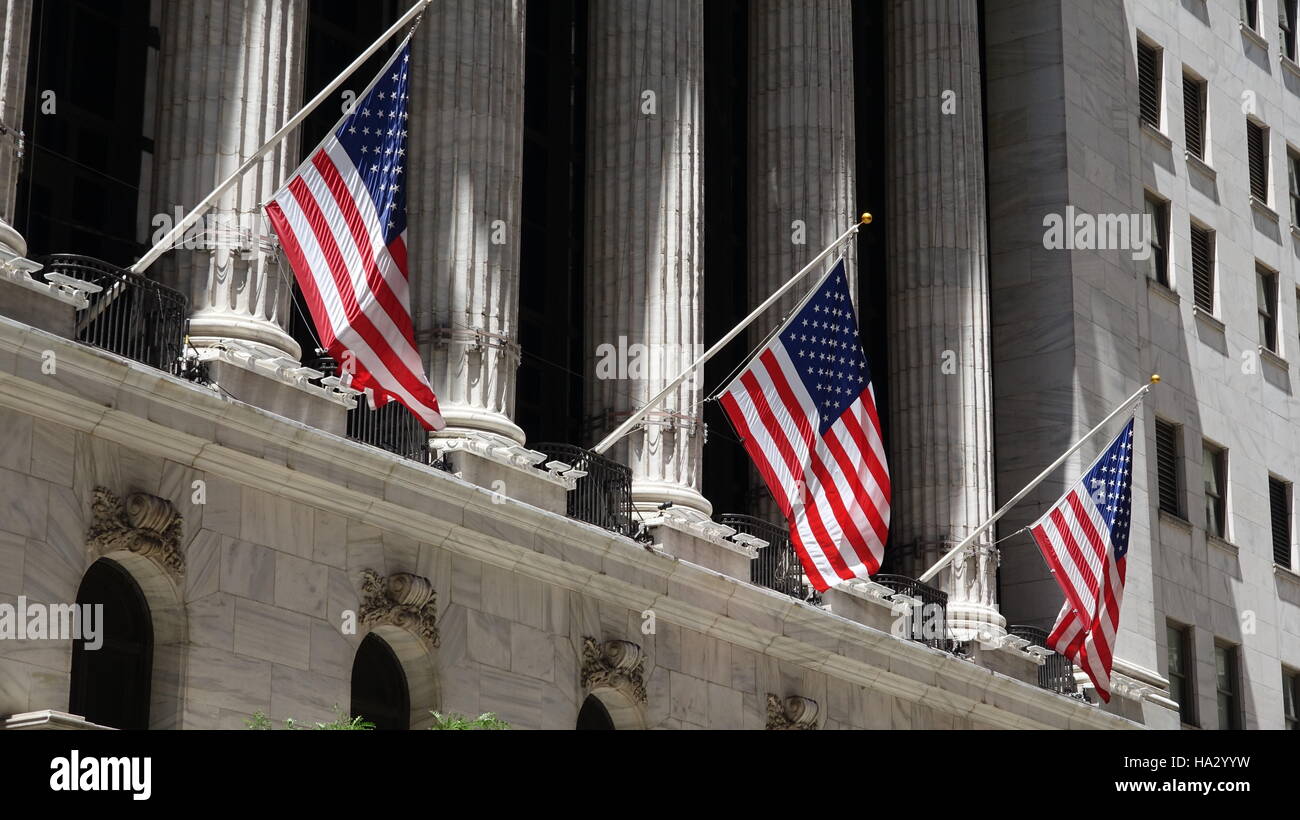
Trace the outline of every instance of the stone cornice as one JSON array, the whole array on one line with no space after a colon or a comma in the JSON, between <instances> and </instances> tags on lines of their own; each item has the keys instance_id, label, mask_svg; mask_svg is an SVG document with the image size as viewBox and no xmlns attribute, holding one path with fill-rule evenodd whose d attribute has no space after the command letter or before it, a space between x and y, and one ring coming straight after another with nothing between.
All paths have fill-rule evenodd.
<instances>
[{"instance_id":1,"label":"stone cornice","mask_svg":"<svg viewBox=\"0 0 1300 820\"><path fill-rule=\"evenodd\" d=\"M432 468L227 399L163 373L0 317L0 405L310 506L319 506L325 498L334 513L554 585L629 608L654 609L659 619L859 685L996 728L1139 728L1138 724L971 663L694 564L647 551L631 539L507 498L494 500L493 493ZM69 377L85 379L101 395L105 386L118 389L113 404L97 403L63 384ZM151 421L150 405L173 409L184 417L174 427ZM41 351L52 349L58 353L58 376L40 376ZM256 455L213 440L230 438L267 448L268 455ZM212 433L201 437L178 426ZM14 373L32 373L36 381Z\"/></svg>"}]
</instances>

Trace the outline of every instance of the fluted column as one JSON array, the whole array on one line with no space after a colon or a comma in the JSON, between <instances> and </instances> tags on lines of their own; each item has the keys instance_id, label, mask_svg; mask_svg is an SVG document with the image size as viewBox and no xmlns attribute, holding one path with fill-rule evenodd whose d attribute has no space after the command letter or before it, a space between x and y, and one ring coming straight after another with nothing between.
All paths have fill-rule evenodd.
<instances>
[{"instance_id":1,"label":"fluted column","mask_svg":"<svg viewBox=\"0 0 1300 820\"><path fill-rule=\"evenodd\" d=\"M888 270L893 507L891 546L913 556L905 571L918 575L990 516L993 507L992 436L985 190L977 2L973 0L891 0L889 20L889 96L887 145L889 153ZM996 608L996 556L987 539L941 575L949 596L949 625L999 633L1004 623Z\"/></svg>"},{"instance_id":2,"label":"fluted column","mask_svg":"<svg viewBox=\"0 0 1300 820\"><path fill-rule=\"evenodd\" d=\"M186 212L266 142L301 106L308 0L189 0L163 5L155 209L176 222L176 208ZM199 346L230 338L264 347L267 351L299 358L300 350L288 332L292 272L258 236L270 233L260 207L299 164L298 140L284 140L225 194L184 246L164 254L157 266L162 279L188 295L191 301L191 341Z\"/></svg>"},{"instance_id":3,"label":"fluted column","mask_svg":"<svg viewBox=\"0 0 1300 820\"><path fill-rule=\"evenodd\" d=\"M447 0L429 8L413 42L413 74L409 208L410 220L412 305L417 342L449 428L442 434L453 436L471 430L492 433L523 444L524 432L512 421L519 354L517 322L522 182L525 28L524 0Z\"/></svg>"},{"instance_id":4,"label":"fluted column","mask_svg":"<svg viewBox=\"0 0 1300 820\"><path fill-rule=\"evenodd\" d=\"M703 247L703 0L603 0L591 4L588 71L586 292L587 310L588 409L594 442L665 386L702 349ZM633 501L639 509L652 509L665 501L707 516L712 508L699 492L703 438L702 414L697 404L704 390L697 379L688 381L641 425L609 452L612 457L629 465L633 472Z\"/></svg>"},{"instance_id":5,"label":"fluted column","mask_svg":"<svg viewBox=\"0 0 1300 820\"><path fill-rule=\"evenodd\" d=\"M749 219L748 270L749 304L754 305L771 294L855 221L855 145L851 0L757 0L749 4L749 166L748 195ZM750 328L750 346L757 346L807 291L809 283L790 292ZM778 522L782 518L766 488L761 489L754 513ZM845 246L848 276L855 295L856 272L852 241ZM751 484L762 485L756 471L751 469Z\"/></svg>"},{"instance_id":6,"label":"fluted column","mask_svg":"<svg viewBox=\"0 0 1300 820\"><path fill-rule=\"evenodd\" d=\"M0 138L0 244L21 256L27 253L26 243L13 227L16 192L20 167L19 144L22 131L29 47L31 34L32 0L0 0L0 36L4 37L0 45L0 125L4 126Z\"/></svg>"}]
</instances>

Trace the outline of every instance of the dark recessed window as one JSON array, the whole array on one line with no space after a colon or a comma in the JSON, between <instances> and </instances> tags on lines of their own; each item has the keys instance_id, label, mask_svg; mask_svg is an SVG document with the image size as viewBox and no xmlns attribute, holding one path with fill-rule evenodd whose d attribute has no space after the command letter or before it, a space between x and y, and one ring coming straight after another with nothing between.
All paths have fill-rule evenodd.
<instances>
[{"instance_id":1,"label":"dark recessed window","mask_svg":"<svg viewBox=\"0 0 1300 820\"><path fill-rule=\"evenodd\" d=\"M1149 192L1145 196L1144 205L1151 252L1148 259L1148 275L1167 288L1170 284L1168 273L1168 204Z\"/></svg>"},{"instance_id":2,"label":"dark recessed window","mask_svg":"<svg viewBox=\"0 0 1300 820\"><path fill-rule=\"evenodd\" d=\"M1297 23L1297 0L1279 0L1279 25L1281 32L1284 56L1292 62L1296 62L1297 54L1296 27Z\"/></svg>"},{"instance_id":3,"label":"dark recessed window","mask_svg":"<svg viewBox=\"0 0 1300 820\"><path fill-rule=\"evenodd\" d=\"M1300 155L1288 149L1287 155L1288 181L1290 204L1291 226L1300 226Z\"/></svg>"},{"instance_id":4,"label":"dark recessed window","mask_svg":"<svg viewBox=\"0 0 1300 820\"><path fill-rule=\"evenodd\" d=\"M1278 293L1277 280L1277 273L1257 265L1257 299L1259 323L1259 345L1274 353L1278 353L1277 338L1277 307Z\"/></svg>"},{"instance_id":5,"label":"dark recessed window","mask_svg":"<svg viewBox=\"0 0 1300 820\"><path fill-rule=\"evenodd\" d=\"M1219 729L1241 729L1241 713L1239 691L1239 647L1223 644L1216 644L1215 651L1216 679Z\"/></svg>"},{"instance_id":6,"label":"dark recessed window","mask_svg":"<svg viewBox=\"0 0 1300 820\"><path fill-rule=\"evenodd\" d=\"M150 609L139 585L125 568L111 559L98 559L87 571L78 590L77 604L102 604L102 617L95 620L102 634L102 644L96 649L88 649L86 639L74 641L71 668L69 711L93 723L124 730L148 729L151 692L153 633Z\"/></svg>"},{"instance_id":7,"label":"dark recessed window","mask_svg":"<svg viewBox=\"0 0 1300 820\"><path fill-rule=\"evenodd\" d=\"M1258 0L1242 0L1241 17L1242 21L1252 30L1258 32L1259 30L1259 7Z\"/></svg>"},{"instance_id":8,"label":"dark recessed window","mask_svg":"<svg viewBox=\"0 0 1300 820\"><path fill-rule=\"evenodd\" d=\"M405 672L400 661L388 643L376 634L370 633L363 640L355 656L352 670L350 715L374 723L377 730L409 730L410 710L409 692Z\"/></svg>"},{"instance_id":9,"label":"dark recessed window","mask_svg":"<svg viewBox=\"0 0 1300 820\"><path fill-rule=\"evenodd\" d=\"M1160 126L1161 90L1161 66L1162 50L1155 46L1139 39L1137 45L1137 58L1140 112L1140 119L1158 130Z\"/></svg>"},{"instance_id":10,"label":"dark recessed window","mask_svg":"<svg viewBox=\"0 0 1300 820\"><path fill-rule=\"evenodd\" d=\"M1182 517L1179 445L1181 426L1157 418L1155 425L1159 510L1174 516Z\"/></svg>"},{"instance_id":11,"label":"dark recessed window","mask_svg":"<svg viewBox=\"0 0 1300 820\"><path fill-rule=\"evenodd\" d=\"M1271 536L1275 564L1292 569L1291 518L1291 485L1285 481L1269 476L1269 493Z\"/></svg>"},{"instance_id":12,"label":"dark recessed window","mask_svg":"<svg viewBox=\"0 0 1300 820\"><path fill-rule=\"evenodd\" d=\"M1205 526L1207 534L1221 538L1227 538L1226 515L1226 477L1227 465L1226 450L1208 442L1203 442L1203 473L1205 500Z\"/></svg>"},{"instance_id":13,"label":"dark recessed window","mask_svg":"<svg viewBox=\"0 0 1300 820\"><path fill-rule=\"evenodd\" d=\"M1300 729L1300 722L1297 718L1297 704L1300 700L1300 674L1283 669L1283 694L1285 729L1290 730Z\"/></svg>"},{"instance_id":14,"label":"dark recessed window","mask_svg":"<svg viewBox=\"0 0 1300 820\"><path fill-rule=\"evenodd\" d=\"M1186 139L1186 150L1193 156L1199 159L1205 160L1205 142L1206 82L1184 72L1183 80Z\"/></svg>"},{"instance_id":15,"label":"dark recessed window","mask_svg":"<svg viewBox=\"0 0 1300 820\"><path fill-rule=\"evenodd\" d=\"M1268 175L1268 128L1247 119L1247 135L1250 181L1252 196L1261 203L1267 203Z\"/></svg>"},{"instance_id":16,"label":"dark recessed window","mask_svg":"<svg viewBox=\"0 0 1300 820\"><path fill-rule=\"evenodd\" d=\"M579 714L576 726L577 730L614 730L615 726L605 707L599 699L593 695L589 695L584 702Z\"/></svg>"},{"instance_id":17,"label":"dark recessed window","mask_svg":"<svg viewBox=\"0 0 1300 820\"><path fill-rule=\"evenodd\" d=\"M1215 236L1212 230L1193 223L1190 226L1190 238L1194 296L1194 305L1213 315L1215 305L1214 246Z\"/></svg>"},{"instance_id":18,"label":"dark recessed window","mask_svg":"<svg viewBox=\"0 0 1300 820\"><path fill-rule=\"evenodd\" d=\"M1191 629L1171 623L1167 623L1167 676L1170 682L1170 698L1178 703L1181 722L1188 725L1196 725L1195 710L1195 697L1192 684L1191 673L1192 668Z\"/></svg>"}]
</instances>

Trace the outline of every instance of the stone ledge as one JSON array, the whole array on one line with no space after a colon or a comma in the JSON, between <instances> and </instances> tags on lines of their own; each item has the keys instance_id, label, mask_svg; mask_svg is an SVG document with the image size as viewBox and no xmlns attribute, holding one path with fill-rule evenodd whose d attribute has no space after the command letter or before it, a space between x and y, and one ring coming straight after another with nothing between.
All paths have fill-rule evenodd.
<instances>
[{"instance_id":1,"label":"stone ledge","mask_svg":"<svg viewBox=\"0 0 1300 820\"><path fill-rule=\"evenodd\" d=\"M997 672L864 625L684 560L669 560L628 539L509 498L494 503L485 491L437 470L238 403L223 401L210 392L151 368L0 318L0 362L6 354L18 373L30 372L43 347L59 348L61 377L65 370L117 392L107 405L70 392L62 382L33 381L0 369L0 405L126 446L313 507L328 497L332 511L361 523L430 543L459 555L622 607L654 608L660 619L733 644L914 703L923 702L996 728L1141 728L1141 724L1053 694ZM168 410L209 416L211 425L319 460L323 468L303 470L159 423ZM538 539L551 532L564 553L547 552ZM365 476L359 488L348 477Z\"/></svg>"},{"instance_id":2,"label":"stone ledge","mask_svg":"<svg viewBox=\"0 0 1300 820\"><path fill-rule=\"evenodd\" d=\"M14 714L0 719L0 730L102 730L117 731L112 727L96 724L86 720L81 716L51 709L47 709Z\"/></svg>"}]
</instances>

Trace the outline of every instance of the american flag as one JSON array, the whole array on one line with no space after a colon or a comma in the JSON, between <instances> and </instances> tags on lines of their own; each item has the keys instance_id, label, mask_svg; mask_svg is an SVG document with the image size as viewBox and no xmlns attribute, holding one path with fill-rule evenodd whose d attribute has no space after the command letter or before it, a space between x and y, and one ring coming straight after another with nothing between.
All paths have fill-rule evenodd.
<instances>
[{"instance_id":1,"label":"american flag","mask_svg":"<svg viewBox=\"0 0 1300 820\"><path fill-rule=\"evenodd\" d=\"M1065 602L1047 642L1050 648L1072 659L1091 679L1100 697L1109 703L1112 659L1124 587L1131 518L1132 444L1134 423L1131 418L1121 433L1069 491L1050 510L1029 528L1065 595Z\"/></svg>"},{"instance_id":2,"label":"american flag","mask_svg":"<svg viewBox=\"0 0 1300 820\"><path fill-rule=\"evenodd\" d=\"M887 538L890 509L890 484L869 367L858 338L858 329L842 259L818 284L810 297L720 395L722 406L788 522L791 538L811 584L820 592L853 578L866 579L879 568Z\"/></svg>"},{"instance_id":3,"label":"american flag","mask_svg":"<svg viewBox=\"0 0 1300 820\"><path fill-rule=\"evenodd\" d=\"M436 430L445 426L414 341L408 294L406 178L410 36L327 138L310 155L265 207L304 295L322 344L351 376L351 387L369 392L379 406L394 398L407 407L427 429Z\"/></svg>"}]
</instances>

